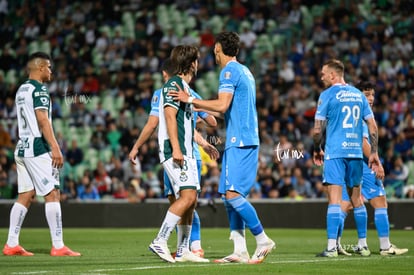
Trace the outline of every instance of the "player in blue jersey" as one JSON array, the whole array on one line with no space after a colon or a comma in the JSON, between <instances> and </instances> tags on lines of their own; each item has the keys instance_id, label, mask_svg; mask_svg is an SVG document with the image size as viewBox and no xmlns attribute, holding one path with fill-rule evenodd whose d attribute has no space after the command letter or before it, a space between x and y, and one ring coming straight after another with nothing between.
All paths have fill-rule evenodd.
<instances>
[{"instance_id":1,"label":"player in blue jersey","mask_svg":"<svg viewBox=\"0 0 414 275\"><path fill-rule=\"evenodd\" d=\"M143 128L139 136L129 154L129 160L134 164L136 164L136 157L141 146L147 141L157 128L159 123L159 105L161 93L161 88L153 92L151 104L151 110L146 124ZM197 167L199 176L199 180L201 180L201 159L198 147L199 144L213 159L217 159L219 156L217 149L206 141L196 130L194 135L194 154L197 161ZM193 253L200 257L204 257L204 251L201 246L201 226L199 217L197 211L194 211L194 214L190 239L190 245ZM194 116L194 128L196 125L197 118L201 118L210 126L215 127L217 124L216 120L213 116L203 112L193 112ZM174 72L174 67L169 58L163 62L161 69L164 82L166 82ZM164 194L169 200L171 204L175 201L175 198L169 178L164 171ZM191 93L195 96L201 98L195 91L191 89Z\"/></svg>"},{"instance_id":2,"label":"player in blue jersey","mask_svg":"<svg viewBox=\"0 0 414 275\"><path fill-rule=\"evenodd\" d=\"M223 32L217 35L214 48L216 62L221 68L218 93L218 98L213 100L201 100L187 95L182 91L169 93L175 98L183 102L191 103L197 108L214 112L224 113L226 128L226 142L222 162L222 169L219 187L227 213L230 225L230 238L234 243L234 250L231 255L215 261L220 263L233 262L240 262L261 263L276 245L266 234L254 207L246 198L255 181L257 175L259 146L258 121L256 107L256 86L254 77L247 67L239 63L236 58L240 47L240 39L238 34L234 32ZM247 226L255 237L257 246L251 260L248 253L245 236L245 226Z\"/></svg>"},{"instance_id":3,"label":"player in blue jersey","mask_svg":"<svg viewBox=\"0 0 414 275\"><path fill-rule=\"evenodd\" d=\"M386 256L389 255L401 255L409 251L405 248L399 248L392 244L391 243L389 237L389 223L386 197L386 193L382 181L376 178L372 170L368 167L367 158L371 149L370 142L368 136L368 130L366 125L364 122L363 135L363 151L364 155L363 172L363 180L361 192L364 198L368 200L374 209L374 221L379 239L380 245L380 255ZM343 191L341 207L342 208L341 217L341 221L338 236L338 253L345 255L352 255L343 249L340 243L340 239L342 234L345 220L350 210L352 210L352 205L350 202L349 196L345 189ZM367 80L359 83L356 87L364 93L371 107L373 106L375 95L375 86ZM367 251L363 250L359 244L355 247L351 247L353 251L363 256L369 256L369 250ZM359 239L362 236L366 236L366 232L358 232ZM354 216L356 214L354 210Z\"/></svg>"},{"instance_id":4,"label":"player in blue jersey","mask_svg":"<svg viewBox=\"0 0 414 275\"><path fill-rule=\"evenodd\" d=\"M341 211L342 189L346 188L355 211L359 213L355 215L357 228L367 227L367 215L364 203L361 198L361 187L363 167L362 151L363 131L363 120L367 122L371 143L371 151L369 157L369 165L377 174L377 178L383 179L384 173L378 155L378 129L372 111L365 96L356 88L345 83L344 76L344 64L338 60L333 59L328 61L322 66L321 79L326 88L319 97L317 110L315 116L315 121L313 137L314 141L314 150L313 159L315 164L319 166L324 165L323 181L327 188L329 205L327 211L327 230L328 244L326 249L316 256L329 257L337 257L337 238ZM360 241L361 249L368 250L365 235ZM326 130L325 147L321 148L324 131Z\"/></svg>"}]
</instances>

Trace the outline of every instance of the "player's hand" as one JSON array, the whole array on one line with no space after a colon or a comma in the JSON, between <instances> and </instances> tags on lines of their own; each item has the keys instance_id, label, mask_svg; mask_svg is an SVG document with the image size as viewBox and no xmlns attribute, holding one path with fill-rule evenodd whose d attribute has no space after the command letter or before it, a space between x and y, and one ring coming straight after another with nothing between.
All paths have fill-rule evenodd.
<instances>
[{"instance_id":1,"label":"player's hand","mask_svg":"<svg viewBox=\"0 0 414 275\"><path fill-rule=\"evenodd\" d=\"M378 154L371 154L369 158L368 164L371 169L375 172L377 178L381 180L383 180L385 176L385 173L382 165L378 156Z\"/></svg>"},{"instance_id":2,"label":"player's hand","mask_svg":"<svg viewBox=\"0 0 414 275\"><path fill-rule=\"evenodd\" d=\"M178 150L174 150L176 151L173 151L172 155L173 159L173 163L177 165L181 168L183 167L184 163L184 158L182 152Z\"/></svg>"},{"instance_id":3,"label":"player's hand","mask_svg":"<svg viewBox=\"0 0 414 275\"><path fill-rule=\"evenodd\" d=\"M188 101L189 95L181 89L181 87L176 83L174 83L178 90L179 91L169 91L168 94L170 96L175 100L173 101L179 101L187 103Z\"/></svg>"},{"instance_id":4,"label":"player's hand","mask_svg":"<svg viewBox=\"0 0 414 275\"><path fill-rule=\"evenodd\" d=\"M52 167L59 169L63 167L63 163L64 161L63 156L59 147L53 147L51 151L52 165Z\"/></svg>"},{"instance_id":5,"label":"player's hand","mask_svg":"<svg viewBox=\"0 0 414 275\"><path fill-rule=\"evenodd\" d=\"M315 165L320 166L322 166L324 161L323 162L324 158L324 151L322 150L318 152L314 151L313 154L313 160L315 164Z\"/></svg>"},{"instance_id":6,"label":"player's hand","mask_svg":"<svg viewBox=\"0 0 414 275\"><path fill-rule=\"evenodd\" d=\"M204 146L203 145L203 150L207 153L212 160L217 160L220 156L220 154L218 150L212 145L208 143Z\"/></svg>"},{"instance_id":7,"label":"player's hand","mask_svg":"<svg viewBox=\"0 0 414 275\"><path fill-rule=\"evenodd\" d=\"M138 164L137 163L136 159L138 152L138 150L134 148L132 149L131 150L128 156L130 162L134 165Z\"/></svg>"}]
</instances>

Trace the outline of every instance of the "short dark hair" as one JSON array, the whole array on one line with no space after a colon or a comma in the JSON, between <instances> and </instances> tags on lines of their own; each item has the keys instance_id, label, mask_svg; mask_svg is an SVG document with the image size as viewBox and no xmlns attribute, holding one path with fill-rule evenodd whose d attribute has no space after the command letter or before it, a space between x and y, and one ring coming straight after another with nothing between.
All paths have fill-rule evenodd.
<instances>
[{"instance_id":1,"label":"short dark hair","mask_svg":"<svg viewBox=\"0 0 414 275\"><path fill-rule=\"evenodd\" d=\"M373 82L367 81L360 81L355 87L361 91L371 90L375 90L375 84L371 83Z\"/></svg>"},{"instance_id":2,"label":"short dark hair","mask_svg":"<svg viewBox=\"0 0 414 275\"><path fill-rule=\"evenodd\" d=\"M220 32L216 37L215 43L219 43L221 46L223 53L227 56L233 57L237 56L238 53L240 48L240 39L239 35L235 32Z\"/></svg>"},{"instance_id":3,"label":"short dark hair","mask_svg":"<svg viewBox=\"0 0 414 275\"><path fill-rule=\"evenodd\" d=\"M161 71L167 72L166 73L170 76L172 76L176 74L176 67L173 63L170 58L166 58L168 59L165 59L161 66Z\"/></svg>"},{"instance_id":4,"label":"short dark hair","mask_svg":"<svg viewBox=\"0 0 414 275\"><path fill-rule=\"evenodd\" d=\"M52 60L51 59L50 55L44 52L36 52L34 53L33 53L29 56L28 61L29 62L37 58L48 60Z\"/></svg>"}]
</instances>

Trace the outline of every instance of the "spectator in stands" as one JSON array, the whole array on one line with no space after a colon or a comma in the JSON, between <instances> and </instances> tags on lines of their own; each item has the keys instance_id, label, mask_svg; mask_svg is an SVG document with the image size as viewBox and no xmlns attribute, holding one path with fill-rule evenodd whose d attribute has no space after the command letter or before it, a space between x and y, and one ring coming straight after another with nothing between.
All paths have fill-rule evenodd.
<instances>
[{"instance_id":1,"label":"spectator in stands","mask_svg":"<svg viewBox=\"0 0 414 275\"><path fill-rule=\"evenodd\" d=\"M3 124L4 123L0 123L0 149L6 149L11 150L14 148L14 144L12 142L11 136L9 132L7 131L6 130Z\"/></svg>"},{"instance_id":2,"label":"spectator in stands","mask_svg":"<svg viewBox=\"0 0 414 275\"><path fill-rule=\"evenodd\" d=\"M78 146L77 140L75 139L73 139L71 143L71 147L66 153L66 159L69 163L72 168L74 168L79 164L83 162L83 151Z\"/></svg>"},{"instance_id":3,"label":"spectator in stands","mask_svg":"<svg viewBox=\"0 0 414 275\"><path fill-rule=\"evenodd\" d=\"M81 182L80 186L78 187L77 192L79 200L87 200L85 201L91 200L96 201L101 199L98 189L90 180L88 176L83 176Z\"/></svg>"}]
</instances>

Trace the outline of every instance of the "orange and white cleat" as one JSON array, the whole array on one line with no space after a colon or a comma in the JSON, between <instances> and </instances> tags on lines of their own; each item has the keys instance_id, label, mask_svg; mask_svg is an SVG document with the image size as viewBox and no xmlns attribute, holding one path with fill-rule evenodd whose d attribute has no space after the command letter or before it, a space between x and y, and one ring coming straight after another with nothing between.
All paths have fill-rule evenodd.
<instances>
[{"instance_id":1,"label":"orange and white cleat","mask_svg":"<svg viewBox=\"0 0 414 275\"><path fill-rule=\"evenodd\" d=\"M31 252L26 251L22 246L18 245L11 247L6 244L5 245L3 249L3 254L7 256L32 256L35 255Z\"/></svg>"},{"instance_id":2,"label":"orange and white cleat","mask_svg":"<svg viewBox=\"0 0 414 275\"><path fill-rule=\"evenodd\" d=\"M196 250L192 250L191 252L195 255L201 258L204 258L204 251L203 249L200 249Z\"/></svg>"},{"instance_id":3,"label":"orange and white cleat","mask_svg":"<svg viewBox=\"0 0 414 275\"><path fill-rule=\"evenodd\" d=\"M50 254L52 256L81 256L81 253L72 251L72 250L65 246L59 249L55 249L57 248L52 247Z\"/></svg>"}]
</instances>

